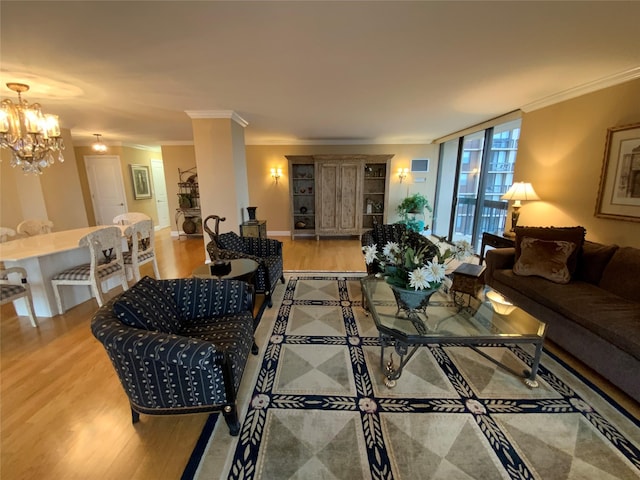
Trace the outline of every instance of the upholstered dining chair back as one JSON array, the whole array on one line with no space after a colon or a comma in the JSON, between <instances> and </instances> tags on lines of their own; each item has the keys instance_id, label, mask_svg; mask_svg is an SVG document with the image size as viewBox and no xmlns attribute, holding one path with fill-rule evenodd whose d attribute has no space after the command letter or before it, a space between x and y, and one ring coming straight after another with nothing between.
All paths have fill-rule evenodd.
<instances>
[{"instance_id":1,"label":"upholstered dining chair back","mask_svg":"<svg viewBox=\"0 0 640 480\"><path fill-rule=\"evenodd\" d=\"M12 267L0 270L0 306L10 302L14 302L22 298L24 300L29 318L32 326L37 327L38 325L36 316L34 312L33 302L30 287L27 281L27 273L25 269L21 267Z\"/></svg>"},{"instance_id":2,"label":"upholstered dining chair back","mask_svg":"<svg viewBox=\"0 0 640 480\"><path fill-rule=\"evenodd\" d=\"M110 226L91 232L80 239L79 246L85 246L89 248L90 256L90 263L79 265L63 271L53 276L52 283L60 315L64 312L59 287L65 285L89 285L100 307L104 304L103 286L105 281L111 278L116 278L125 291L128 289L122 251L122 233L120 227Z\"/></svg>"},{"instance_id":3,"label":"upholstered dining chair back","mask_svg":"<svg viewBox=\"0 0 640 480\"><path fill-rule=\"evenodd\" d=\"M129 248L129 251L123 253L124 264L127 272L127 278L134 277L136 282L141 279L140 266L147 263L152 263L155 277L159 280L160 276L155 253L155 242L153 221L149 219L135 222L127 227L125 231Z\"/></svg>"},{"instance_id":4,"label":"upholstered dining chair back","mask_svg":"<svg viewBox=\"0 0 640 480\"><path fill-rule=\"evenodd\" d=\"M19 223L17 227L17 233L22 235L31 236L39 235L49 233L53 230L54 223L47 219L27 219Z\"/></svg>"},{"instance_id":5,"label":"upholstered dining chair back","mask_svg":"<svg viewBox=\"0 0 640 480\"><path fill-rule=\"evenodd\" d=\"M2 243L10 240L16 235L16 231L10 228L6 227L0 227L0 243Z\"/></svg>"},{"instance_id":6,"label":"upholstered dining chair back","mask_svg":"<svg viewBox=\"0 0 640 480\"><path fill-rule=\"evenodd\" d=\"M151 220L151 217L143 213L137 212L126 212L118 215L113 218L113 224L122 225L129 225L140 221L147 220Z\"/></svg>"}]
</instances>

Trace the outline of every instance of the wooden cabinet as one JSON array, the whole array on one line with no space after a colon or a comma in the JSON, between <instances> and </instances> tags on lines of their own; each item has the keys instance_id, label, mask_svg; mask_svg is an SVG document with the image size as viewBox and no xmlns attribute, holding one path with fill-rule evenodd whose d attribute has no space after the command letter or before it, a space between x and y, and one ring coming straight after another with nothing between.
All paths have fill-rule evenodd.
<instances>
[{"instance_id":1,"label":"wooden cabinet","mask_svg":"<svg viewBox=\"0 0 640 480\"><path fill-rule=\"evenodd\" d=\"M291 205L291 238L301 235L329 236L360 235L377 223L385 223L388 196L389 164L392 155L288 155Z\"/></svg>"},{"instance_id":2,"label":"wooden cabinet","mask_svg":"<svg viewBox=\"0 0 640 480\"><path fill-rule=\"evenodd\" d=\"M316 183L317 192L316 197L316 235L360 235L362 224L362 189L363 167L361 161L339 161L321 160L316 163L317 176Z\"/></svg>"}]
</instances>

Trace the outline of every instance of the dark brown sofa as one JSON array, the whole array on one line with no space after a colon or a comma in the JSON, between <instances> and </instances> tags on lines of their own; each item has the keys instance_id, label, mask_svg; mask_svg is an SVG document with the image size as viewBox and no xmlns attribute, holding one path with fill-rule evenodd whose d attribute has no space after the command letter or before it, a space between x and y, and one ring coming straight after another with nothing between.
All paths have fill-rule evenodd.
<instances>
[{"instance_id":1,"label":"dark brown sofa","mask_svg":"<svg viewBox=\"0 0 640 480\"><path fill-rule=\"evenodd\" d=\"M515 304L548 324L547 337L613 383L636 400L640 402L640 249L585 241L577 251L576 268L567 284L555 283L539 276L523 276L515 274L513 269L516 258L516 248L504 248L491 250L487 253L485 277L486 283L506 296Z\"/></svg>"}]
</instances>

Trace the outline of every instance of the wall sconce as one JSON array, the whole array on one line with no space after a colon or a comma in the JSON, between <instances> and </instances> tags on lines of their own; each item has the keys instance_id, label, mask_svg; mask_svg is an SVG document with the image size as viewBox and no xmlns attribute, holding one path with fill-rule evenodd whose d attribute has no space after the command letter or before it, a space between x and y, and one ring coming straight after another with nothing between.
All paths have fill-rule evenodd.
<instances>
[{"instance_id":1,"label":"wall sconce","mask_svg":"<svg viewBox=\"0 0 640 480\"><path fill-rule=\"evenodd\" d=\"M280 168L271 168L270 172L272 177L275 180L276 186L278 183L279 178L282 176L282 169Z\"/></svg>"},{"instance_id":2,"label":"wall sconce","mask_svg":"<svg viewBox=\"0 0 640 480\"><path fill-rule=\"evenodd\" d=\"M400 182L401 184L406 177L407 177L409 169L407 168L399 168L398 171L398 176L400 180Z\"/></svg>"}]
</instances>

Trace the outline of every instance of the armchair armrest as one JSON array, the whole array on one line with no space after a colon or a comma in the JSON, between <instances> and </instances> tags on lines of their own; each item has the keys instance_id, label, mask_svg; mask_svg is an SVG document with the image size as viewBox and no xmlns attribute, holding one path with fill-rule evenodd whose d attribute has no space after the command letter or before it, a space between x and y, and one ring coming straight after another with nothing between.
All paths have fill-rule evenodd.
<instances>
[{"instance_id":1,"label":"armchair armrest","mask_svg":"<svg viewBox=\"0 0 640 480\"><path fill-rule=\"evenodd\" d=\"M136 356L142 362L148 361L161 364L203 369L211 369L216 357L216 347L210 342L161 332L140 330L132 327L125 327L115 318L107 317L103 319L97 318L91 325L94 336L104 345L112 359Z\"/></svg>"},{"instance_id":2,"label":"armchair armrest","mask_svg":"<svg viewBox=\"0 0 640 480\"><path fill-rule=\"evenodd\" d=\"M362 234L361 241L361 246L374 245L376 242L373 235L373 230L368 230Z\"/></svg>"},{"instance_id":3,"label":"armchair armrest","mask_svg":"<svg viewBox=\"0 0 640 480\"><path fill-rule=\"evenodd\" d=\"M278 256L282 256L282 242L274 239L254 237L243 237L243 243L245 248L245 252L259 257Z\"/></svg>"}]
</instances>

